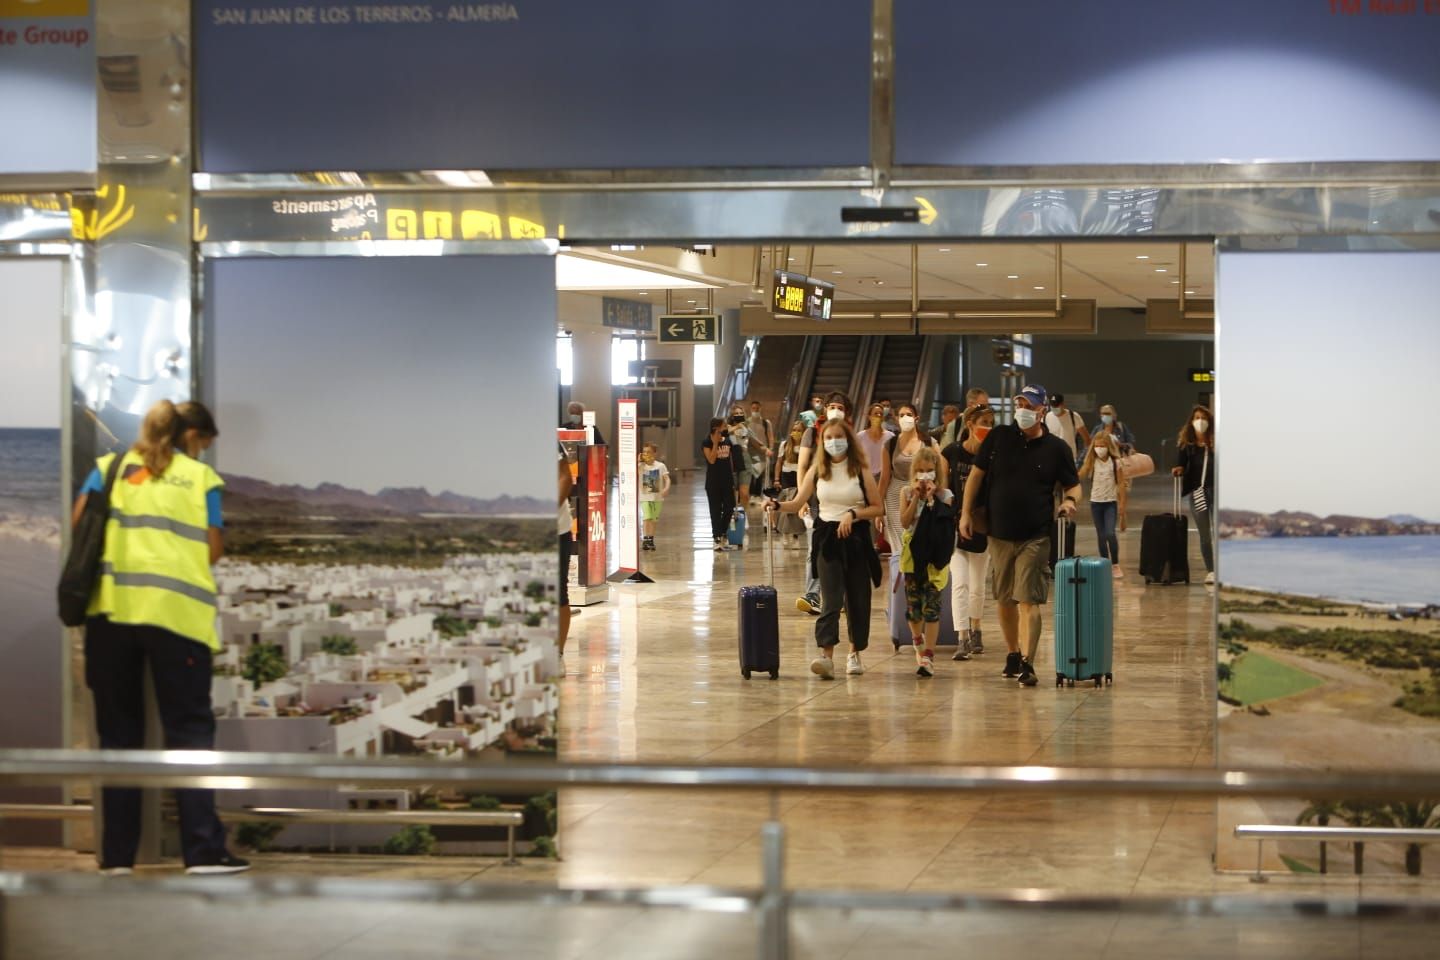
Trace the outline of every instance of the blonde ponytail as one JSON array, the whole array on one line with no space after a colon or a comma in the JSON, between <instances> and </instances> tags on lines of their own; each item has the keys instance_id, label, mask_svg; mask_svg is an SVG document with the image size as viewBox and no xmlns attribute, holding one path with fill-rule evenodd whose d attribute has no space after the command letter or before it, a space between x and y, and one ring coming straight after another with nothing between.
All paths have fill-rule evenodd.
<instances>
[{"instance_id":1,"label":"blonde ponytail","mask_svg":"<svg viewBox=\"0 0 1440 960\"><path fill-rule=\"evenodd\" d=\"M174 440L178 419L177 407L170 400L160 400L147 412L142 425L140 438L131 449L141 457L149 474L155 478L161 477L171 464L174 454Z\"/></svg>"}]
</instances>

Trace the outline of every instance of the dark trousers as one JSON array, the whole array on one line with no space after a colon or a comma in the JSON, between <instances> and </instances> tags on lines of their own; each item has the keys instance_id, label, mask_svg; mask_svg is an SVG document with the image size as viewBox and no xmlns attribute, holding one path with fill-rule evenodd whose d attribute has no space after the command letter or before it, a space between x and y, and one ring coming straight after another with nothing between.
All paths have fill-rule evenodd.
<instances>
[{"instance_id":1,"label":"dark trousers","mask_svg":"<svg viewBox=\"0 0 1440 960\"><path fill-rule=\"evenodd\" d=\"M821 612L815 627L816 644L820 647L831 647L839 643L839 619L842 607L846 610L850 641L858 652L868 647L871 611L872 587L869 571L864 563L841 558L827 558L822 551L815 559L821 598ZM869 537L869 530L862 533Z\"/></svg>"},{"instance_id":2,"label":"dark trousers","mask_svg":"<svg viewBox=\"0 0 1440 960\"><path fill-rule=\"evenodd\" d=\"M1214 496L1213 491L1207 489L1207 509L1203 510L1198 509L1192 499L1191 510L1199 536L1202 556L1207 572L1213 572L1214 568L1212 539L1213 541L1212 514L1209 505Z\"/></svg>"},{"instance_id":3,"label":"dark trousers","mask_svg":"<svg viewBox=\"0 0 1440 960\"><path fill-rule=\"evenodd\" d=\"M85 680L93 695L101 749L143 749L145 738L144 670L148 666L155 685L166 750L211 750L214 746L216 725L211 706L212 653L206 646L157 627L116 624L103 617L88 620L85 637ZM184 863L188 865L215 863L226 851L226 835L217 815L212 790L186 789L176 790ZM141 790L130 788L104 788L101 862L104 867L133 866L141 833Z\"/></svg>"},{"instance_id":4,"label":"dark trousers","mask_svg":"<svg viewBox=\"0 0 1440 960\"><path fill-rule=\"evenodd\" d=\"M735 491L733 487L719 490L707 486L706 491L709 505L713 537L719 539L727 536L730 522L736 507Z\"/></svg>"}]
</instances>

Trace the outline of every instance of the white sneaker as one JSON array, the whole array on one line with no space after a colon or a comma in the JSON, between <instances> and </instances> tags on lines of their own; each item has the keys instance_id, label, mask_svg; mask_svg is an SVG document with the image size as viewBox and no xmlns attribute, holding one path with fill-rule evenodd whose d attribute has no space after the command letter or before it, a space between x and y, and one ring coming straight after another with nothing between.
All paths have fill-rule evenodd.
<instances>
[{"instance_id":1,"label":"white sneaker","mask_svg":"<svg viewBox=\"0 0 1440 960\"><path fill-rule=\"evenodd\" d=\"M864 671L858 652L852 652L847 655L847 659L846 674L855 676L862 675Z\"/></svg>"},{"instance_id":2,"label":"white sneaker","mask_svg":"<svg viewBox=\"0 0 1440 960\"><path fill-rule=\"evenodd\" d=\"M128 867L115 867L111 868L101 868L99 872L101 876L109 878L127 877L132 876L134 872L132 868Z\"/></svg>"},{"instance_id":3,"label":"white sneaker","mask_svg":"<svg viewBox=\"0 0 1440 960\"><path fill-rule=\"evenodd\" d=\"M811 672L817 675L820 679L829 680L833 679L834 675L834 664L831 658L820 656L811 661Z\"/></svg>"},{"instance_id":4,"label":"white sneaker","mask_svg":"<svg viewBox=\"0 0 1440 960\"><path fill-rule=\"evenodd\" d=\"M1215 577L1213 572L1209 572L1205 577L1204 582L1207 585L1213 585L1215 582Z\"/></svg>"}]
</instances>

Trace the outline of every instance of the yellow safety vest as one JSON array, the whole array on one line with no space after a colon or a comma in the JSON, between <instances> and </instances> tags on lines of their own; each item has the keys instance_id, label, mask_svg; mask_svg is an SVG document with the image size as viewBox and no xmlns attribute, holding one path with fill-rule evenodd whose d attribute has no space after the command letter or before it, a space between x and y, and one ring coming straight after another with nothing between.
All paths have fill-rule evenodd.
<instances>
[{"instance_id":1,"label":"yellow safety vest","mask_svg":"<svg viewBox=\"0 0 1440 960\"><path fill-rule=\"evenodd\" d=\"M212 468L177 451L163 476L135 481L136 468L143 471L143 459L132 451L125 454L111 494L101 572L88 609L89 615L104 615L116 623L157 626L217 650L221 649L216 627L216 585L209 560L207 492L224 484ZM98 467L103 477L114 455L99 458Z\"/></svg>"}]
</instances>

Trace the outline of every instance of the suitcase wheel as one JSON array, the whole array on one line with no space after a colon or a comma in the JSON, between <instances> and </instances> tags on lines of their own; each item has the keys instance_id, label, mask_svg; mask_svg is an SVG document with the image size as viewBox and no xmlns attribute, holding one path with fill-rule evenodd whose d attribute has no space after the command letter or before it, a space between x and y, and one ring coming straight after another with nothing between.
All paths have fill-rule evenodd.
<instances>
[{"instance_id":1,"label":"suitcase wheel","mask_svg":"<svg viewBox=\"0 0 1440 960\"><path fill-rule=\"evenodd\" d=\"M1062 673L1056 673L1056 687L1059 688L1064 685L1065 677Z\"/></svg>"},{"instance_id":2,"label":"suitcase wheel","mask_svg":"<svg viewBox=\"0 0 1440 960\"><path fill-rule=\"evenodd\" d=\"M779 672L778 668L774 668L769 671L769 675L772 680L777 680L779 676Z\"/></svg>"},{"instance_id":3,"label":"suitcase wheel","mask_svg":"<svg viewBox=\"0 0 1440 960\"><path fill-rule=\"evenodd\" d=\"M741 673L743 678L747 680L751 678L751 669L747 667L742 669Z\"/></svg>"},{"instance_id":4,"label":"suitcase wheel","mask_svg":"<svg viewBox=\"0 0 1440 960\"><path fill-rule=\"evenodd\" d=\"M1108 673L1105 676L1105 681L1107 685L1113 685L1113 675Z\"/></svg>"},{"instance_id":5,"label":"suitcase wheel","mask_svg":"<svg viewBox=\"0 0 1440 960\"><path fill-rule=\"evenodd\" d=\"M901 644L895 641L894 646L894 650L897 655L901 648Z\"/></svg>"},{"instance_id":6,"label":"suitcase wheel","mask_svg":"<svg viewBox=\"0 0 1440 960\"><path fill-rule=\"evenodd\" d=\"M1075 680L1072 678L1067 678L1067 687L1072 688L1075 686Z\"/></svg>"},{"instance_id":7,"label":"suitcase wheel","mask_svg":"<svg viewBox=\"0 0 1440 960\"><path fill-rule=\"evenodd\" d=\"M1102 678L1097 675L1094 679L1094 687L1098 689L1102 687Z\"/></svg>"}]
</instances>

